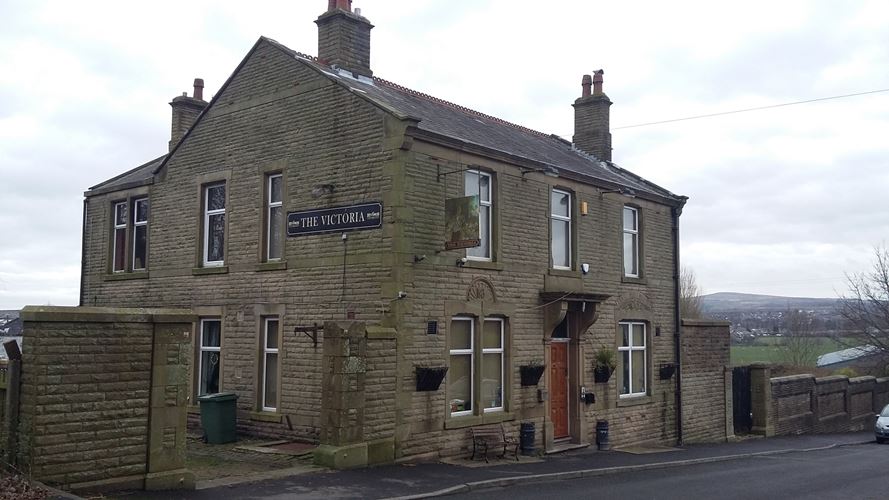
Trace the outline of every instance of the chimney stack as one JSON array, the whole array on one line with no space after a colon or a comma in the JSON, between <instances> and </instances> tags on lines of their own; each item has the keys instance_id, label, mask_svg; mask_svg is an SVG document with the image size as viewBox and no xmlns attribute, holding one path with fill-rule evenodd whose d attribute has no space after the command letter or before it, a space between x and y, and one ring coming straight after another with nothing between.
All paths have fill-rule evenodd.
<instances>
[{"instance_id":1,"label":"chimney stack","mask_svg":"<svg viewBox=\"0 0 889 500\"><path fill-rule=\"evenodd\" d=\"M370 31L374 26L357 11L352 13L351 0L328 0L328 10L315 21L318 27L318 59L325 64L350 71L356 76L360 75L369 77L373 74L370 68Z\"/></svg>"},{"instance_id":2,"label":"chimney stack","mask_svg":"<svg viewBox=\"0 0 889 500\"><path fill-rule=\"evenodd\" d=\"M582 79L582 96L576 100L573 106L575 110L575 129L573 139L574 145L579 149L605 161L611 161L610 107L612 103L602 89L604 71L600 69L594 72L594 76L584 75Z\"/></svg>"},{"instance_id":3,"label":"chimney stack","mask_svg":"<svg viewBox=\"0 0 889 500\"><path fill-rule=\"evenodd\" d=\"M193 97L188 97L184 91L183 95L175 97L169 104L172 108L171 138L168 146L171 151L194 123L201 112L205 109L208 104L203 98L203 93L204 83L203 79L195 78L193 86Z\"/></svg>"}]
</instances>

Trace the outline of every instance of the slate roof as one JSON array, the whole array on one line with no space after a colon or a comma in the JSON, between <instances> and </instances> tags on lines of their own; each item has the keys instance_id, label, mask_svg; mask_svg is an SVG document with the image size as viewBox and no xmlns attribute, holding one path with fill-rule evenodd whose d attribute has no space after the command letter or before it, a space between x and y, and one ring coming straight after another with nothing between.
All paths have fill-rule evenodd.
<instances>
[{"instance_id":1,"label":"slate roof","mask_svg":"<svg viewBox=\"0 0 889 500\"><path fill-rule=\"evenodd\" d=\"M261 37L241 65L245 62L260 43L266 42L278 48L298 61L309 66L358 95L393 113L419 120L417 127L422 131L521 158L556 169L561 175L578 177L598 185L625 187L640 195L648 194L681 206L687 200L610 162L601 161L592 155L574 148L570 142L557 136L543 133L418 92L377 77L356 79L321 63L314 57L297 52L269 38ZM119 176L92 187L88 194L96 194L125 188L134 183L146 182L164 166L167 154ZM215 96L208 108L215 103Z\"/></svg>"},{"instance_id":2,"label":"slate roof","mask_svg":"<svg viewBox=\"0 0 889 500\"><path fill-rule=\"evenodd\" d=\"M377 77L357 79L332 69L318 62L316 58L294 51L271 39L262 38L268 42L307 64L321 71L330 78L386 108L396 110L401 114L419 119L418 129L545 164L562 171L566 170L584 177L629 188L637 192L648 193L682 202L685 198L674 194L621 168L610 162L601 161L590 154L575 149L570 142L557 136L533 130L399 85Z\"/></svg>"},{"instance_id":3,"label":"slate roof","mask_svg":"<svg viewBox=\"0 0 889 500\"><path fill-rule=\"evenodd\" d=\"M124 173L98 184L89 188L89 194L98 194L98 192L107 192L142 184L152 179L155 170L163 161L167 155L164 155L157 158Z\"/></svg>"}]
</instances>

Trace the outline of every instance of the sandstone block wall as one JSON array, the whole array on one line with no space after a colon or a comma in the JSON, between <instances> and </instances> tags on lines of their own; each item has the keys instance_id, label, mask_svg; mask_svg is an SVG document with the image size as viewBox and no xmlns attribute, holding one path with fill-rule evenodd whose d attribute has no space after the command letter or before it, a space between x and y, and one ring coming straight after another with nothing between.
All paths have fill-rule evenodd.
<instances>
[{"instance_id":1,"label":"sandstone block wall","mask_svg":"<svg viewBox=\"0 0 889 500\"><path fill-rule=\"evenodd\" d=\"M733 435L732 414L732 382L730 364L730 334L728 322L703 320L691 320L685 319L682 323L682 364L681 369L683 442L691 443L724 441Z\"/></svg>"},{"instance_id":2,"label":"sandstone block wall","mask_svg":"<svg viewBox=\"0 0 889 500\"><path fill-rule=\"evenodd\" d=\"M22 311L27 347L23 353L22 388L20 413L19 462L32 477L47 483L73 489L89 489L107 486L160 488L193 486L193 478L184 469L185 435L186 381L193 316L187 311L173 310L43 307L28 306Z\"/></svg>"},{"instance_id":3,"label":"sandstone block wall","mask_svg":"<svg viewBox=\"0 0 889 500\"><path fill-rule=\"evenodd\" d=\"M758 389L759 394L771 394L765 406L754 405L754 430L769 435L790 435L795 434L849 432L869 429L873 425L875 413L889 402L889 378L875 378L870 376L851 378L836 376L817 378L812 375L803 374L767 379L768 387ZM753 379L753 386L762 385L762 380ZM765 423L757 430L756 421Z\"/></svg>"}]
</instances>

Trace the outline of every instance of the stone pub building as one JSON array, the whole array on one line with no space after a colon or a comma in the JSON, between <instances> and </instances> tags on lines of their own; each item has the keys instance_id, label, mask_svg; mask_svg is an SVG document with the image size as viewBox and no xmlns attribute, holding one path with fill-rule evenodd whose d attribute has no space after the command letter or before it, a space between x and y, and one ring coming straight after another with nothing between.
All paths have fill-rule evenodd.
<instances>
[{"instance_id":1,"label":"stone pub building","mask_svg":"<svg viewBox=\"0 0 889 500\"><path fill-rule=\"evenodd\" d=\"M596 421L609 420L612 443L675 442L679 437L678 368L678 218L686 200L611 163L610 99L603 92L603 71L583 76L579 97L574 101L575 129L572 141L519 126L375 77L370 67L370 22L344 0L332 0L318 19L318 57L301 54L265 37L259 39L209 103L203 99L203 80L195 80L194 93L172 99L172 132L167 153L85 192L81 306L189 308L197 314L190 383L195 417L197 395L222 391L238 393L239 426L243 432L321 442L332 463L351 453L356 465L415 458L462 455L472 448L468 428L499 423L513 435L522 421L535 423L537 446L548 451L594 443ZM472 246L456 245L447 230L461 214L445 208L459 197L469 201ZM595 377L596 358L612 355L617 367L607 381ZM521 366L546 366L536 385L521 385Z\"/></svg>"}]
</instances>

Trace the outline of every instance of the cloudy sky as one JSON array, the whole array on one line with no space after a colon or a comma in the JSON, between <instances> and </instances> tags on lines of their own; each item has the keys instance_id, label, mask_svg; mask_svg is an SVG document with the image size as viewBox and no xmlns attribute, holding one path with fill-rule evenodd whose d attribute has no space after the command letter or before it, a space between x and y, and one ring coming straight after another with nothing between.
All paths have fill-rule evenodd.
<instances>
[{"instance_id":1,"label":"cloudy sky","mask_svg":"<svg viewBox=\"0 0 889 500\"><path fill-rule=\"evenodd\" d=\"M529 127L570 138L573 132L573 100L579 96L581 75L604 67L606 92L612 99L614 161L690 200L682 217L682 258L694 270L705 292L734 291L780 295L833 297L844 291L844 273L860 271L868 265L873 245L889 240L889 92L639 127L619 127L793 102L889 89L889 5L885 1L651 2L602 1L354 0L353 6L373 22L372 67L377 76ZM237 1L144 2L3 0L0 4L0 235L0 310L32 304L77 304L83 190L167 151L171 98L190 88L194 76L206 79L205 95L213 95L261 34L299 51L316 54L317 34L313 20L326 9L327 0L247 2Z\"/></svg>"}]
</instances>

